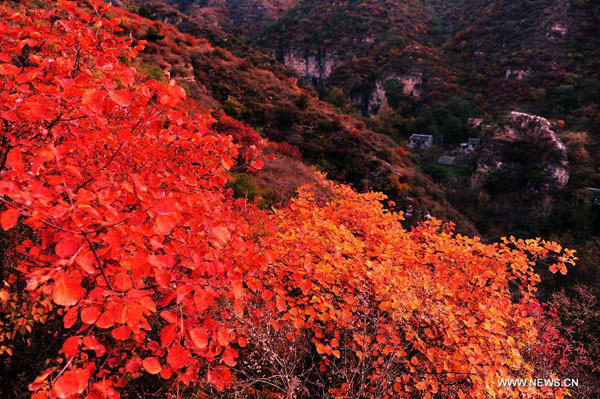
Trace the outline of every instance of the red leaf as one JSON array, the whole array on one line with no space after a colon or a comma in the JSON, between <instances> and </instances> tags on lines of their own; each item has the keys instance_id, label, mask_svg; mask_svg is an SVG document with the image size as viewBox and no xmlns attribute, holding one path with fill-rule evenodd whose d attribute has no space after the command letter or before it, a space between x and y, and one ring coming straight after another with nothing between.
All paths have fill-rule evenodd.
<instances>
[{"instance_id":1,"label":"red leaf","mask_svg":"<svg viewBox=\"0 0 600 399\"><path fill-rule=\"evenodd\" d=\"M237 363L236 359L238 355L238 354L237 350L236 350L231 347L227 347L223 353L221 357L221 360L227 365L231 367L235 366Z\"/></svg>"},{"instance_id":2,"label":"red leaf","mask_svg":"<svg viewBox=\"0 0 600 399\"><path fill-rule=\"evenodd\" d=\"M230 239L231 235L231 234L227 228L222 226L218 226L211 229L211 231L212 235L218 239L218 243L220 244L224 244Z\"/></svg>"},{"instance_id":3,"label":"red leaf","mask_svg":"<svg viewBox=\"0 0 600 399\"><path fill-rule=\"evenodd\" d=\"M54 385L54 390L57 397L63 399L68 398L78 393L79 382L74 373L69 370L58 379Z\"/></svg>"},{"instance_id":4,"label":"red leaf","mask_svg":"<svg viewBox=\"0 0 600 399\"><path fill-rule=\"evenodd\" d=\"M208 309L212 306L214 301L214 297L213 294L207 291L205 291L200 293L198 292L197 291L194 297L194 302L196 309L196 311L201 312L203 312Z\"/></svg>"},{"instance_id":5,"label":"red leaf","mask_svg":"<svg viewBox=\"0 0 600 399\"><path fill-rule=\"evenodd\" d=\"M97 321L100 316L101 312L100 308L95 306L91 306L89 307L83 308L80 313L81 319L84 324L93 324Z\"/></svg>"},{"instance_id":6,"label":"red leaf","mask_svg":"<svg viewBox=\"0 0 600 399\"><path fill-rule=\"evenodd\" d=\"M163 379L167 380L171 378L173 374L173 370L167 365L166 365L161 369L160 374Z\"/></svg>"},{"instance_id":7,"label":"red leaf","mask_svg":"<svg viewBox=\"0 0 600 399\"><path fill-rule=\"evenodd\" d=\"M81 278L76 275L75 276L67 277L62 273L59 278L55 280L55 284L52 296L53 300L57 305L64 306L72 306L76 305L86 292L81 286Z\"/></svg>"},{"instance_id":8,"label":"red leaf","mask_svg":"<svg viewBox=\"0 0 600 399\"><path fill-rule=\"evenodd\" d=\"M230 341L229 337L229 333L226 329L222 329L218 331L217 336L218 341L220 345L225 347L226 346L228 345Z\"/></svg>"},{"instance_id":9,"label":"red leaf","mask_svg":"<svg viewBox=\"0 0 600 399\"><path fill-rule=\"evenodd\" d=\"M80 343L81 345L80 339L77 335L73 337L69 337L64 343L62 347L61 352L65 354L68 360L69 359L76 356L78 354Z\"/></svg>"},{"instance_id":10,"label":"red leaf","mask_svg":"<svg viewBox=\"0 0 600 399\"><path fill-rule=\"evenodd\" d=\"M104 329L112 327L114 324L114 317L112 313L113 312L105 311L96 322L95 325L99 328L100 328Z\"/></svg>"},{"instance_id":11,"label":"red leaf","mask_svg":"<svg viewBox=\"0 0 600 399\"><path fill-rule=\"evenodd\" d=\"M125 340L129 338L131 334L131 330L129 327L125 326L121 326L114 329L111 334L115 339L120 340Z\"/></svg>"},{"instance_id":12,"label":"red leaf","mask_svg":"<svg viewBox=\"0 0 600 399\"><path fill-rule=\"evenodd\" d=\"M76 308L70 308L63 317L64 328L70 328L76 323L78 314L78 309Z\"/></svg>"},{"instance_id":13,"label":"red leaf","mask_svg":"<svg viewBox=\"0 0 600 399\"><path fill-rule=\"evenodd\" d=\"M165 198L157 203L152 209L154 211L158 214L161 215L169 215L175 212L176 210L176 203L174 199L172 198Z\"/></svg>"},{"instance_id":14,"label":"red leaf","mask_svg":"<svg viewBox=\"0 0 600 399\"><path fill-rule=\"evenodd\" d=\"M32 80L38 75L39 71L37 70L32 70L30 71L22 74L18 74L15 78L16 81L20 84L28 82Z\"/></svg>"},{"instance_id":15,"label":"red leaf","mask_svg":"<svg viewBox=\"0 0 600 399\"><path fill-rule=\"evenodd\" d=\"M16 225L20 214L18 210L12 208L3 212L0 216L0 223L2 227L5 231L10 229Z\"/></svg>"},{"instance_id":16,"label":"red leaf","mask_svg":"<svg viewBox=\"0 0 600 399\"><path fill-rule=\"evenodd\" d=\"M142 366L142 361L139 357L135 356L127 361L125 367L125 371L128 373L133 374L137 373Z\"/></svg>"},{"instance_id":17,"label":"red leaf","mask_svg":"<svg viewBox=\"0 0 600 399\"><path fill-rule=\"evenodd\" d=\"M256 160L251 163L251 167L257 170L259 170L263 168L264 166L264 162L261 160Z\"/></svg>"},{"instance_id":18,"label":"red leaf","mask_svg":"<svg viewBox=\"0 0 600 399\"><path fill-rule=\"evenodd\" d=\"M93 112L100 113L104 110L103 106L104 94L99 91L93 90L91 91L86 91L82 97L82 102L87 108Z\"/></svg>"},{"instance_id":19,"label":"red leaf","mask_svg":"<svg viewBox=\"0 0 600 399\"><path fill-rule=\"evenodd\" d=\"M87 386L89 378L89 371L85 369L68 370L56 381L53 387L55 393L58 398L63 399L69 398L77 394L83 393Z\"/></svg>"},{"instance_id":20,"label":"red leaf","mask_svg":"<svg viewBox=\"0 0 600 399\"><path fill-rule=\"evenodd\" d=\"M114 283L114 288L115 288L120 291L126 291L131 289L133 285L132 281L129 275L125 273L119 273L115 276Z\"/></svg>"},{"instance_id":21,"label":"red leaf","mask_svg":"<svg viewBox=\"0 0 600 399\"><path fill-rule=\"evenodd\" d=\"M160 335L161 344L164 348L168 346L174 341L177 336L176 330L176 326L171 324L162 329L159 335Z\"/></svg>"},{"instance_id":22,"label":"red leaf","mask_svg":"<svg viewBox=\"0 0 600 399\"><path fill-rule=\"evenodd\" d=\"M75 261L79 268L87 274L92 274L96 273L95 264L95 259L93 253L90 251L83 250L76 256Z\"/></svg>"},{"instance_id":23,"label":"red leaf","mask_svg":"<svg viewBox=\"0 0 600 399\"><path fill-rule=\"evenodd\" d=\"M208 340L209 338L208 334L204 328L192 328L189 333L191 338L192 342L197 349L201 349L205 348L208 344Z\"/></svg>"},{"instance_id":24,"label":"red leaf","mask_svg":"<svg viewBox=\"0 0 600 399\"><path fill-rule=\"evenodd\" d=\"M20 70L21 69L16 66L11 64L0 64L0 75L4 75L13 76L17 74Z\"/></svg>"},{"instance_id":25,"label":"red leaf","mask_svg":"<svg viewBox=\"0 0 600 399\"><path fill-rule=\"evenodd\" d=\"M156 224L155 231L157 234L164 235L170 233L177 223L177 221L175 218L162 215L158 215L155 220Z\"/></svg>"},{"instance_id":26,"label":"red leaf","mask_svg":"<svg viewBox=\"0 0 600 399\"><path fill-rule=\"evenodd\" d=\"M97 358L103 356L106 352L106 348L93 336L87 336L83 338L83 343L85 348L89 350L93 350L96 354Z\"/></svg>"},{"instance_id":27,"label":"red leaf","mask_svg":"<svg viewBox=\"0 0 600 399\"><path fill-rule=\"evenodd\" d=\"M161 317L169 323L172 324L176 323L178 320L178 318L176 314L170 311L162 311L160 314Z\"/></svg>"},{"instance_id":28,"label":"red leaf","mask_svg":"<svg viewBox=\"0 0 600 399\"><path fill-rule=\"evenodd\" d=\"M158 374L161 370L161 366L159 361L154 357L148 357L143 360L143 366L146 371L151 374Z\"/></svg>"},{"instance_id":29,"label":"red leaf","mask_svg":"<svg viewBox=\"0 0 600 399\"><path fill-rule=\"evenodd\" d=\"M312 287L312 282L309 280L305 279L301 281L299 285L302 291L305 293L311 289Z\"/></svg>"},{"instance_id":30,"label":"red leaf","mask_svg":"<svg viewBox=\"0 0 600 399\"><path fill-rule=\"evenodd\" d=\"M126 90L119 90L115 91L109 91L109 95L112 101L116 103L121 106L127 107L131 104L133 97L131 93L130 93Z\"/></svg>"},{"instance_id":31,"label":"red leaf","mask_svg":"<svg viewBox=\"0 0 600 399\"><path fill-rule=\"evenodd\" d=\"M188 359L189 355L186 349L179 344L175 344L169 349L167 357L167 362L175 371L186 366Z\"/></svg>"},{"instance_id":32,"label":"red leaf","mask_svg":"<svg viewBox=\"0 0 600 399\"><path fill-rule=\"evenodd\" d=\"M60 241L56 244L55 251L58 256L62 258L69 258L77 252L80 247L80 242L72 238L65 238Z\"/></svg>"}]
</instances>

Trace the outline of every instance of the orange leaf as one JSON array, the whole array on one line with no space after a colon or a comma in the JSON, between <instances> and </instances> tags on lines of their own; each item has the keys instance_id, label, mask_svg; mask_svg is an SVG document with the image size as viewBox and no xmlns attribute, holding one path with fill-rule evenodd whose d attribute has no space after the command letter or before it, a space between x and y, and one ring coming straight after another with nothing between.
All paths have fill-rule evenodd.
<instances>
[{"instance_id":1,"label":"orange leaf","mask_svg":"<svg viewBox=\"0 0 600 399\"><path fill-rule=\"evenodd\" d=\"M131 330L129 327L125 326L121 326L114 329L111 334L115 339L120 340L125 340L129 338L131 334Z\"/></svg>"},{"instance_id":2,"label":"orange leaf","mask_svg":"<svg viewBox=\"0 0 600 399\"><path fill-rule=\"evenodd\" d=\"M55 251L58 256L62 258L66 258L70 257L76 253L80 247L80 243L76 240L72 238L65 238L60 241L56 244Z\"/></svg>"},{"instance_id":3,"label":"orange leaf","mask_svg":"<svg viewBox=\"0 0 600 399\"><path fill-rule=\"evenodd\" d=\"M53 300L57 305L64 306L72 306L76 305L86 292L80 285L81 278L76 276L66 277L62 273L55 283L54 289L52 295Z\"/></svg>"},{"instance_id":4,"label":"orange leaf","mask_svg":"<svg viewBox=\"0 0 600 399\"><path fill-rule=\"evenodd\" d=\"M208 345L208 341L209 337L205 329L203 328L193 328L189 331L190 337L194 345L197 349L202 349L204 348Z\"/></svg>"},{"instance_id":5,"label":"orange leaf","mask_svg":"<svg viewBox=\"0 0 600 399\"><path fill-rule=\"evenodd\" d=\"M161 367L160 363L157 358L153 357L148 357L143 360L143 366L146 371L151 374L157 374L161 371Z\"/></svg>"},{"instance_id":6,"label":"orange leaf","mask_svg":"<svg viewBox=\"0 0 600 399\"><path fill-rule=\"evenodd\" d=\"M189 355L186 349L179 344L175 344L169 349L167 357L167 363L175 370L181 369L186 366L188 359Z\"/></svg>"}]
</instances>

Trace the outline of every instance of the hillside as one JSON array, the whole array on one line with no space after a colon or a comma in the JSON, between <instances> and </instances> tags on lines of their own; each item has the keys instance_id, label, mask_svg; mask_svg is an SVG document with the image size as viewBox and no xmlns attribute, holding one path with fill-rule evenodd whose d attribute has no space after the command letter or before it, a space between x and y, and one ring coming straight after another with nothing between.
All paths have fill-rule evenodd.
<instances>
[{"instance_id":1,"label":"hillside","mask_svg":"<svg viewBox=\"0 0 600 399\"><path fill-rule=\"evenodd\" d=\"M294 72L265 54L239 41L229 40L231 35L218 27L207 25L195 18L191 18L160 2L144 3L144 13L158 21L146 20L131 13L122 25L139 39L147 38L150 27L157 33L155 41L151 41L141 56L145 68L153 66L169 69L172 75L188 87L191 96L200 100L210 108L221 108L231 116L241 119L273 142L285 142L298 148L304 161L328 173L331 178L350 183L360 191L370 188L386 192L404 210L409 210L408 219L414 222L427 213L457 222L464 231L474 231L469 223L444 200L442 190L416 168L404 149L388 136L370 130L361 118L347 114L313 96L313 91L300 88L294 83L297 76ZM173 28L157 21L169 22L188 35L177 33ZM230 50L217 46L224 43ZM294 170L285 173L293 176Z\"/></svg>"},{"instance_id":2,"label":"hillside","mask_svg":"<svg viewBox=\"0 0 600 399\"><path fill-rule=\"evenodd\" d=\"M252 36L274 21L280 18L287 10L295 5L296 0L168 0L164 3L174 6L177 10L194 17L198 20L218 25L222 29L233 31L240 34ZM138 3L143 3L146 1L138 1Z\"/></svg>"},{"instance_id":3,"label":"hillside","mask_svg":"<svg viewBox=\"0 0 600 399\"><path fill-rule=\"evenodd\" d=\"M443 21L448 40L444 46L447 61L463 67L466 73L461 77L461 86L472 95L494 100L491 104L481 106L492 113L501 107L522 107L528 111L562 119L566 119L567 123L597 130L596 122L589 122L597 116L599 80L598 69L598 45L600 14L600 7L596 1L572 1L557 0L519 3L508 1L473 1L457 2L451 7L447 1L441 2L432 1ZM592 109L582 110L591 105Z\"/></svg>"},{"instance_id":4,"label":"hillside","mask_svg":"<svg viewBox=\"0 0 600 399\"><path fill-rule=\"evenodd\" d=\"M598 33L600 6L593 0L567 1L563 0L515 2L501 0L469 1L414 0L406 1L335 1L302 0L294 2L173 1L182 11L187 12L197 21L206 21L205 14L215 13L222 17L210 20L226 31L245 34L246 41L257 45L294 70L318 91L320 97L342 107L350 106L366 114L375 114L386 107L402 108L402 115L426 118L425 124L436 126L424 112L454 96L467 99L479 114L495 117L515 109L566 120L567 125L598 131L597 93L600 88L598 72Z\"/></svg>"},{"instance_id":5,"label":"hillside","mask_svg":"<svg viewBox=\"0 0 600 399\"><path fill-rule=\"evenodd\" d=\"M319 90L321 97L346 105L339 98L339 93L345 94L349 103L366 115L375 114L389 103L404 97L413 99L424 98L435 101L447 94L454 81L453 72L440 63L441 53L435 45L439 37L435 23L429 10L419 1L339 1L334 3L326 1L302 1L258 35L255 42L275 55L278 60L295 69Z\"/></svg>"}]
</instances>

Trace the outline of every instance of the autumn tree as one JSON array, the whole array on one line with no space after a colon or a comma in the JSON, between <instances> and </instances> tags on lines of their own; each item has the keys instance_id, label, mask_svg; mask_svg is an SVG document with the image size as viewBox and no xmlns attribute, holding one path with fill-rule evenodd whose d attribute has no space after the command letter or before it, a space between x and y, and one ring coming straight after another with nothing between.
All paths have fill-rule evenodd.
<instances>
[{"instance_id":1,"label":"autumn tree","mask_svg":"<svg viewBox=\"0 0 600 399\"><path fill-rule=\"evenodd\" d=\"M163 84L138 73L128 63L145 45L118 36L120 19L109 17L110 6L103 2L50 1L41 10L11 3L2 5L0 23L0 117L2 136L0 191L3 210L0 217L3 230L9 230L19 223L31 229L29 237L16 245L11 260L20 277L27 280L28 302L38 303L31 311L53 312L73 334L62 345L60 358L29 386L37 398L66 398L86 393L88 398L118 397L117 388L125 386L125 377L149 373L186 384L200 376L220 390L230 384L229 366L234 365L238 347L245 344L230 321L232 317L214 306L220 301L229 300L236 312L244 312L242 274L262 257L257 246L250 238L249 226L243 223L242 209L224 193L228 169L235 165L238 151L230 136L215 134L209 130L214 121L209 115L188 113L185 91L169 78ZM12 295L4 289L2 296L6 300ZM256 170L259 161L248 160Z\"/></svg>"},{"instance_id":2,"label":"autumn tree","mask_svg":"<svg viewBox=\"0 0 600 399\"><path fill-rule=\"evenodd\" d=\"M288 334L291 340L305 335L314 345L318 355L312 359L320 365L314 373L296 376L309 391L318 391L324 387L332 397L355 398L423 398L432 397L456 398L544 396L544 392L532 388L516 391L498 386L497 379L533 376L534 369L524 358L524 352L536 343L537 335L532 305L537 303L534 295L539 278L534 271L534 264L545 261L553 272L566 273L566 264L573 262L573 253L553 243L537 240L522 241L511 238L497 244L484 244L478 239L454 234L451 227L434 220L409 231L402 227L400 215L386 209L382 203L384 195L373 193L359 194L349 188L322 181L321 187L305 188L288 208L276 212L273 218L279 230L269 245L274 251L273 267L261 274L261 281L266 282L261 304L256 309L274 330L295 326Z\"/></svg>"}]
</instances>

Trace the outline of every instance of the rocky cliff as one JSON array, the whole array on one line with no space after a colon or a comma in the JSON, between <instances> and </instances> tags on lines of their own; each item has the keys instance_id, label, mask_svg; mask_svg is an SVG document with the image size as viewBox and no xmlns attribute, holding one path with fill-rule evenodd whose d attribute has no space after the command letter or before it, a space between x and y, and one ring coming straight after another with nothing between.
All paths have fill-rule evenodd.
<instances>
[{"instance_id":1,"label":"rocky cliff","mask_svg":"<svg viewBox=\"0 0 600 399\"><path fill-rule=\"evenodd\" d=\"M557 196L561 194L569 182L570 172L567 149L556 132L557 126L546 119L539 116L518 112L510 112L501 124L483 127L481 143L475 155L476 162L475 171L472 177L472 186L475 191L480 193L478 203L475 208L479 218L489 224L489 235L502 235L504 231L531 231L535 234L535 226L542 225L551 213Z\"/></svg>"},{"instance_id":2,"label":"rocky cliff","mask_svg":"<svg viewBox=\"0 0 600 399\"><path fill-rule=\"evenodd\" d=\"M482 184L490 173L497 173L513 175L517 168L524 178L522 188L533 191L548 191L552 189L563 189L568 182L569 178L567 149L554 131L554 124L542 117L519 112L510 112L503 124L487 128L482 141L477 162L477 167L474 181L476 185Z\"/></svg>"}]
</instances>

